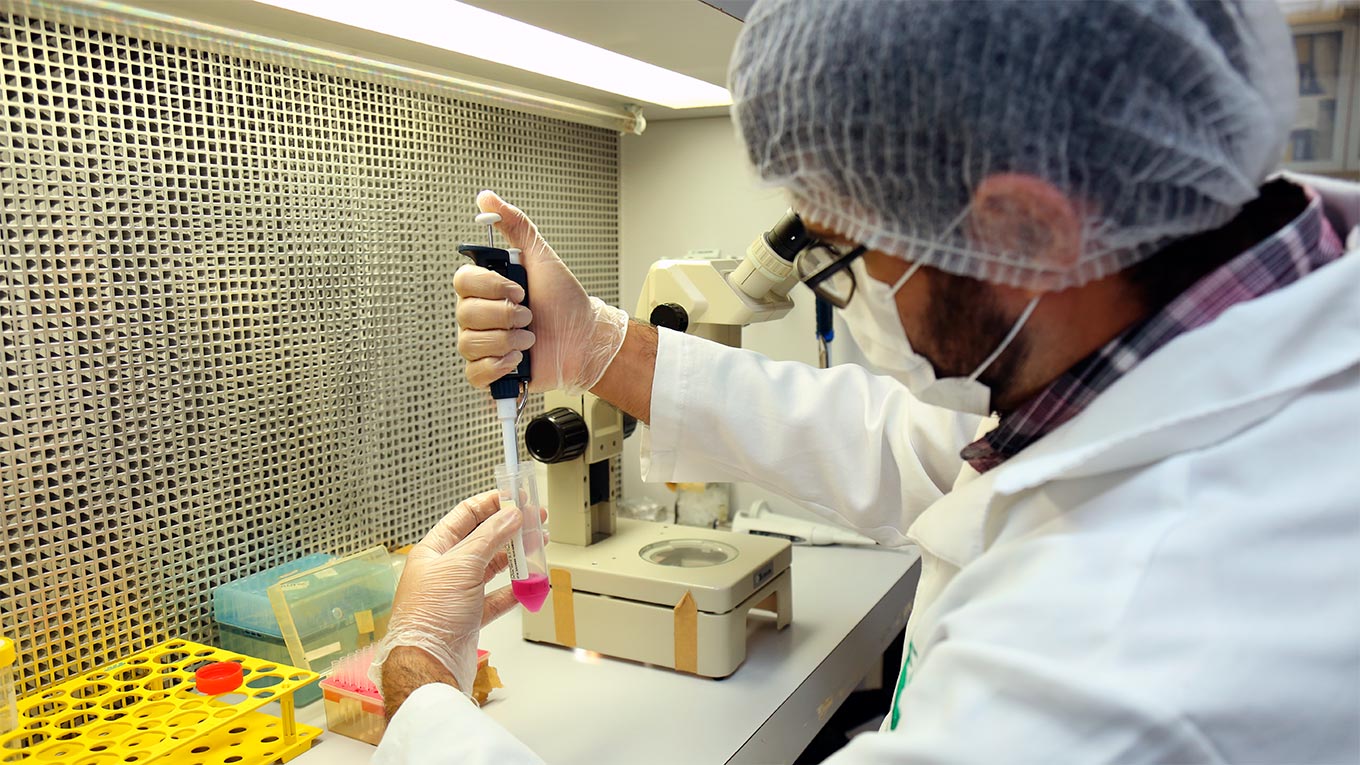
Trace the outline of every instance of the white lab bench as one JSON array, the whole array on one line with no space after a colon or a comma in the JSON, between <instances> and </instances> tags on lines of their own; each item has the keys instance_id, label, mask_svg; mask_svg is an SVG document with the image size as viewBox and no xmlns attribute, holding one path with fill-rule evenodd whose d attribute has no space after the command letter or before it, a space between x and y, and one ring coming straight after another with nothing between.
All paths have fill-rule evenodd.
<instances>
[{"instance_id":1,"label":"white lab bench","mask_svg":"<svg viewBox=\"0 0 1360 765\"><path fill-rule=\"evenodd\" d=\"M917 581L916 555L875 548L795 547L793 551L793 624L779 632L768 622L752 629L745 663L730 678L713 680L522 640L518 611L483 629L480 646L489 650L506 688L496 690L483 710L552 765L598 765L602 763L753 763L792 762L862 679L905 624ZM309 752L292 761L298 765L343 765L367 763L374 747L327 732ZM324 727L322 703L301 709L300 721Z\"/></svg>"}]
</instances>

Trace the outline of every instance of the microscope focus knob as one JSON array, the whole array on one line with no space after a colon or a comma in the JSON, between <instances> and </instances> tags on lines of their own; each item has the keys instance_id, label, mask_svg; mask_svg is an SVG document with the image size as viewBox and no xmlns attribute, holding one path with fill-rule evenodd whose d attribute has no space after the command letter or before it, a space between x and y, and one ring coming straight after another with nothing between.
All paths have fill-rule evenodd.
<instances>
[{"instance_id":1,"label":"microscope focus knob","mask_svg":"<svg viewBox=\"0 0 1360 765\"><path fill-rule=\"evenodd\" d=\"M589 431L585 421L580 414L570 408L559 407L534 418L526 428L524 437L526 447L532 457L541 462L551 464L568 461L579 457L587 447L589 439Z\"/></svg>"},{"instance_id":2,"label":"microscope focus knob","mask_svg":"<svg viewBox=\"0 0 1360 765\"><path fill-rule=\"evenodd\" d=\"M651 324L657 327L663 327L682 333L687 330L689 323L687 311L681 306L675 303L662 303L653 308L649 318Z\"/></svg>"}]
</instances>

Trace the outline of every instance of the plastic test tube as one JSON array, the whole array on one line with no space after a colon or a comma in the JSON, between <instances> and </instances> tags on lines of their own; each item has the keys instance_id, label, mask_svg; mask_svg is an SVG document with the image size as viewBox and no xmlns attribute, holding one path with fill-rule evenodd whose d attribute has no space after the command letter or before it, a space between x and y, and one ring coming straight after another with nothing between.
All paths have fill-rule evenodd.
<instances>
[{"instance_id":1,"label":"plastic test tube","mask_svg":"<svg viewBox=\"0 0 1360 765\"><path fill-rule=\"evenodd\" d=\"M496 467L496 481L502 508L514 505L519 509L522 519L522 527L510 541L506 549L508 558L512 590L517 600L531 612L538 612L550 592L541 524L541 507L538 501L534 463L528 463L512 469L503 463Z\"/></svg>"}]
</instances>

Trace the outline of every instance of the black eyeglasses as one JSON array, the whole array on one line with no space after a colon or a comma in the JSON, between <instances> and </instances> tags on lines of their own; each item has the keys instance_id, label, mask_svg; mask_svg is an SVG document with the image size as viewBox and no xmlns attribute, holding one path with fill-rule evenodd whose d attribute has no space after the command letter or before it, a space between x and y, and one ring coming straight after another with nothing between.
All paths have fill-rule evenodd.
<instances>
[{"instance_id":1,"label":"black eyeglasses","mask_svg":"<svg viewBox=\"0 0 1360 765\"><path fill-rule=\"evenodd\" d=\"M849 267L854 260L869 250L866 246L860 245L847 252L841 252L836 246L817 240L813 240L796 255L795 265L799 278L806 285L819 297L839 308L845 308L854 294L856 285L855 277Z\"/></svg>"}]
</instances>

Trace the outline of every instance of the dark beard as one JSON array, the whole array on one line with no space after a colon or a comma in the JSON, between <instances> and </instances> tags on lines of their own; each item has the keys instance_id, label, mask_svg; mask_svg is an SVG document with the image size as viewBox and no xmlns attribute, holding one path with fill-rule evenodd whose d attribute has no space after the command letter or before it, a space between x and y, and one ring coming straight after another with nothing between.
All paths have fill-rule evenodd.
<instances>
[{"instance_id":1,"label":"dark beard","mask_svg":"<svg viewBox=\"0 0 1360 765\"><path fill-rule=\"evenodd\" d=\"M927 326L932 345L928 355L938 377L967 377L993 352L1013 326L1018 317L1003 313L996 301L989 285L979 280L949 274L936 270L931 274L932 285L926 310ZM992 390L992 406L996 409L996 402L1007 400L1017 381L1016 375L1029 350L1027 338L1023 331L978 378Z\"/></svg>"}]
</instances>

